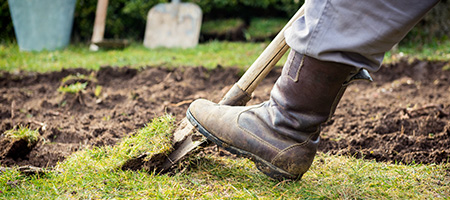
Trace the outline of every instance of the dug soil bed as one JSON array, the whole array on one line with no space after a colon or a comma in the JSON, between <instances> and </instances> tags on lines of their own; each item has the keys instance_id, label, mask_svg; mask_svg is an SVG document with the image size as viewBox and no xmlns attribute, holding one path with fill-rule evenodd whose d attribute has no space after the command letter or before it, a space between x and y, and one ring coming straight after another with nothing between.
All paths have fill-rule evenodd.
<instances>
[{"instance_id":1,"label":"dug soil bed","mask_svg":"<svg viewBox=\"0 0 450 200\"><path fill-rule=\"evenodd\" d=\"M222 96L239 78L240 70L233 68L218 68L210 71L202 67L184 67L173 69L158 67L149 67L138 69L123 67L103 67L97 71L89 71L82 69L66 69L61 71L41 74L25 72L16 73L0 72L0 162L2 166L21 166L30 165L40 167L53 166L73 152L85 147L94 146L114 145L121 138L141 128L153 118L167 114L174 115L178 121L183 118L189 103L198 98L206 98L217 102ZM322 136L319 151L343 155L350 155L380 161L396 161L406 163L438 163L449 162L450 150L450 70L442 70L446 62L402 61L395 64L385 65L377 72L372 74L374 82L357 82L349 86L332 120L323 126ZM16 126L27 126L32 129L38 129L41 136L36 145L11 145L3 133ZM95 78L95 80L79 79L88 83L85 91L75 94L64 94L58 90L64 77L80 74ZM254 97L248 104L256 104L268 99L270 90L282 70L278 67L267 77L254 93ZM22 151L17 148L29 148Z\"/></svg>"}]
</instances>

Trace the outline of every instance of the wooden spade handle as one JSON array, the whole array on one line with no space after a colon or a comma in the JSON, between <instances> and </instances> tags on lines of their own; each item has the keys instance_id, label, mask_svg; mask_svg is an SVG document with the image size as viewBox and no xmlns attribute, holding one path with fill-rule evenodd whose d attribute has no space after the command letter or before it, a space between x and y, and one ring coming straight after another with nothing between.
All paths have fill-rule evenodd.
<instances>
[{"instance_id":1,"label":"wooden spade handle","mask_svg":"<svg viewBox=\"0 0 450 200\"><path fill-rule=\"evenodd\" d=\"M289 48L285 41L284 34L285 30L292 25L294 21L301 17L304 13L304 6L302 6L266 48L249 68L245 73L239 80L227 93L219 103L225 105L244 105L251 99L251 95L260 82L262 81L286 52Z\"/></svg>"},{"instance_id":2,"label":"wooden spade handle","mask_svg":"<svg viewBox=\"0 0 450 200\"><path fill-rule=\"evenodd\" d=\"M102 41L104 36L105 27L105 23L107 14L108 0L98 0L97 4L95 20L94 23L93 34L91 39L91 43L96 43Z\"/></svg>"}]
</instances>

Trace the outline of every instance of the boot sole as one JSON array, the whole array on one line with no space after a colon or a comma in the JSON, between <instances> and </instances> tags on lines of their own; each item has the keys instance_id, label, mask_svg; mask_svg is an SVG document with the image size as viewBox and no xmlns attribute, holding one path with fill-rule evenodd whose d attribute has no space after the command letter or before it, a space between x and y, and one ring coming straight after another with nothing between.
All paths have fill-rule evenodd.
<instances>
[{"instance_id":1,"label":"boot sole","mask_svg":"<svg viewBox=\"0 0 450 200\"><path fill-rule=\"evenodd\" d=\"M248 158L253 161L258 169L266 175L272 178L280 181L288 179L293 180L300 180L302 175L299 176L293 175L263 159L256 155L247 151L238 148L230 145L224 142L212 134L199 123L191 113L189 109L188 109L186 114L187 118L194 127L196 127L198 131L208 139L229 152L238 156Z\"/></svg>"}]
</instances>

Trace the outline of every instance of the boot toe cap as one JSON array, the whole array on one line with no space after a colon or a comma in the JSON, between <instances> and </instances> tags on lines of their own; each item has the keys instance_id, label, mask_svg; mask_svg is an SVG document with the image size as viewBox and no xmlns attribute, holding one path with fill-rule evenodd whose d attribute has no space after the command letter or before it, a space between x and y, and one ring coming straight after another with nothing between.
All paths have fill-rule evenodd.
<instances>
[{"instance_id":1,"label":"boot toe cap","mask_svg":"<svg viewBox=\"0 0 450 200\"><path fill-rule=\"evenodd\" d=\"M205 99L197 99L191 103L188 109L188 110L192 115L194 117L198 120L200 120L203 118L209 118L211 114L211 108L218 104L215 103Z\"/></svg>"}]
</instances>

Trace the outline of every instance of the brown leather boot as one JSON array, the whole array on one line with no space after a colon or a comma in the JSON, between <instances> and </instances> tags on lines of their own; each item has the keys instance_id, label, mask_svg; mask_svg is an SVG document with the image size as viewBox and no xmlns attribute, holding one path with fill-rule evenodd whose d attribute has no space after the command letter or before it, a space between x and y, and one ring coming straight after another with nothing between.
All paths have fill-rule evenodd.
<instances>
[{"instance_id":1,"label":"brown leather boot","mask_svg":"<svg viewBox=\"0 0 450 200\"><path fill-rule=\"evenodd\" d=\"M232 153L250 158L263 173L275 179L299 179L309 169L315 156L319 140L320 125L328 120L333 113L345 89L347 84L354 75L357 69L351 66L332 62L325 62L291 51L281 75L275 84L271 92L270 100L261 104L253 106L229 106L221 105L202 99L194 101L190 106L187 112L187 116L191 123L204 135L210 140Z\"/></svg>"}]
</instances>

